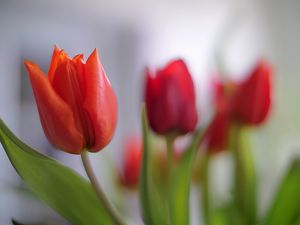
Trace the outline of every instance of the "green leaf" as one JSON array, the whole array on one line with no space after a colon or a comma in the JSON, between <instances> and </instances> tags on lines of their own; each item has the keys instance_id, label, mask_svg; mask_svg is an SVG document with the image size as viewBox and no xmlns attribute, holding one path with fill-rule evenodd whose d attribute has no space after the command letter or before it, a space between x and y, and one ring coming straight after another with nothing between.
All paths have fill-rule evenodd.
<instances>
[{"instance_id":1,"label":"green leaf","mask_svg":"<svg viewBox=\"0 0 300 225\"><path fill-rule=\"evenodd\" d=\"M300 167L300 158L294 160L287 173L283 179L279 187L269 211L267 214L266 219L264 224L269 225L279 224L282 225L289 225L296 224L300 222Z\"/></svg>"},{"instance_id":2,"label":"green leaf","mask_svg":"<svg viewBox=\"0 0 300 225\"><path fill-rule=\"evenodd\" d=\"M171 200L172 202L170 206L171 222L172 225L185 225L189 224L189 216L190 218L189 209L190 185L191 181L193 165L194 160L196 155L200 140L202 139L202 132L198 131L194 136L191 143L184 153L178 164L175 167L172 172L172 178Z\"/></svg>"},{"instance_id":3,"label":"green leaf","mask_svg":"<svg viewBox=\"0 0 300 225\"><path fill-rule=\"evenodd\" d=\"M211 197L210 178L209 180L211 156L208 152L204 152L206 153L202 155L201 159L202 160L197 163L200 164L201 178L201 183L199 183L201 187L201 204L203 219L204 223L208 225L213 224L211 221L212 217Z\"/></svg>"},{"instance_id":4,"label":"green leaf","mask_svg":"<svg viewBox=\"0 0 300 225\"><path fill-rule=\"evenodd\" d=\"M140 199L142 212L143 220L146 225L164 225L168 224L168 219L165 202L158 187L158 185L154 185L153 180L151 165L150 152L150 138L149 129L146 116L145 107L143 107L142 112L142 118L143 140L143 155L141 172L140 179L140 188L139 186L140 194Z\"/></svg>"},{"instance_id":5,"label":"green leaf","mask_svg":"<svg viewBox=\"0 0 300 225\"><path fill-rule=\"evenodd\" d=\"M229 225L234 223L231 223L229 218L228 218L230 214L230 212L228 212L225 210L217 209L212 212L210 224L215 225Z\"/></svg>"},{"instance_id":6,"label":"green leaf","mask_svg":"<svg viewBox=\"0 0 300 225\"><path fill-rule=\"evenodd\" d=\"M26 223L26 224L15 221L17 220L12 219L12 224L15 225L53 225L55 224L51 224L47 223L48 224L42 223L38 223L30 224Z\"/></svg>"},{"instance_id":7,"label":"green leaf","mask_svg":"<svg viewBox=\"0 0 300 225\"><path fill-rule=\"evenodd\" d=\"M289 225L300 225L300 213L298 217L295 221L295 223Z\"/></svg>"},{"instance_id":8,"label":"green leaf","mask_svg":"<svg viewBox=\"0 0 300 225\"><path fill-rule=\"evenodd\" d=\"M249 134L247 129L238 125L237 125L231 129L233 129L234 141L232 148L233 148L233 152L235 165L234 173L235 171L235 188L234 192L235 202L235 224L245 224L252 225L256 223L256 206L257 202L256 195L256 173L255 169L251 150L249 142Z\"/></svg>"},{"instance_id":9,"label":"green leaf","mask_svg":"<svg viewBox=\"0 0 300 225\"><path fill-rule=\"evenodd\" d=\"M234 206L233 201L230 201L226 202L221 205L214 207L213 208L211 211L210 224L213 225L230 225L235 224L233 225L240 224L235 221L235 215L234 217L235 210Z\"/></svg>"},{"instance_id":10,"label":"green leaf","mask_svg":"<svg viewBox=\"0 0 300 225\"><path fill-rule=\"evenodd\" d=\"M20 176L35 194L46 203L74 225L108 225L113 224L113 220L107 211L98 200L89 182L88 182L78 174L69 168L50 158L34 150L19 140L6 126L2 120L0 120L0 140L12 165Z\"/></svg>"}]
</instances>

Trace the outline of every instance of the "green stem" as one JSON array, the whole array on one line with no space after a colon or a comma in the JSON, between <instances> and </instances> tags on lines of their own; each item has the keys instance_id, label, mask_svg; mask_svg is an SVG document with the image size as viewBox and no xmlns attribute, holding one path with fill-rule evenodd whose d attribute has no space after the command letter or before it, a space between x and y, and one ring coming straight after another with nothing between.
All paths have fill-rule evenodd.
<instances>
[{"instance_id":1,"label":"green stem","mask_svg":"<svg viewBox=\"0 0 300 225\"><path fill-rule=\"evenodd\" d=\"M167 153L167 171L168 177L167 188L168 192L167 195L167 199L169 218L169 224L172 224L172 214L171 210L172 206L172 175L174 167L174 143L175 137L172 135L166 137Z\"/></svg>"},{"instance_id":2,"label":"green stem","mask_svg":"<svg viewBox=\"0 0 300 225\"><path fill-rule=\"evenodd\" d=\"M167 157L168 169L169 177L170 177L172 170L174 162L174 138L170 137L166 137L167 153Z\"/></svg>"},{"instance_id":3,"label":"green stem","mask_svg":"<svg viewBox=\"0 0 300 225\"><path fill-rule=\"evenodd\" d=\"M234 129L234 136L235 140L234 142L233 151L235 167L235 203L238 214L237 223L246 224L251 225L255 223L256 217L256 185L255 172L253 160L251 152L248 143L244 141L245 136L244 132L241 126L236 126Z\"/></svg>"},{"instance_id":4,"label":"green stem","mask_svg":"<svg viewBox=\"0 0 300 225\"><path fill-rule=\"evenodd\" d=\"M205 224L208 225L211 223L210 218L211 211L210 198L210 182L209 178L210 164L210 156L209 154L205 154L202 163L202 172L201 170L202 176L202 180L201 178L202 186L202 196L201 201L202 199L202 205L204 220Z\"/></svg>"},{"instance_id":5,"label":"green stem","mask_svg":"<svg viewBox=\"0 0 300 225\"><path fill-rule=\"evenodd\" d=\"M97 196L99 200L103 205L106 210L107 208L108 213L110 214L116 225L122 225L124 224L119 217L106 197L99 183L98 182L91 165L90 161L88 157L88 151L84 151L81 153L81 157L84 168L88 177Z\"/></svg>"}]
</instances>

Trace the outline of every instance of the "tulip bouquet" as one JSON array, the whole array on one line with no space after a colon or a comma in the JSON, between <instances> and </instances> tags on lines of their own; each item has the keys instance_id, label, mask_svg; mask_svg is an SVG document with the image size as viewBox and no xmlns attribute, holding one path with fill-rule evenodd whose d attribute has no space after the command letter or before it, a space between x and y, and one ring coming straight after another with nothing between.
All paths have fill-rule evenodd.
<instances>
[{"instance_id":1,"label":"tulip bouquet","mask_svg":"<svg viewBox=\"0 0 300 225\"><path fill-rule=\"evenodd\" d=\"M208 123L202 123L198 117L194 84L190 72L183 60L178 59L170 62L165 67L154 72L149 69L145 70L146 80L144 100L141 117L143 139L129 139L123 157L123 163L118 173L117 186L121 189L126 189L139 195L142 222L147 225L190 225L190 191L192 183L200 193L198 210L203 224L212 225L291 225L300 224L300 160L296 159L282 180L266 213L258 214L256 171L249 142L249 133L264 122L268 117L272 103L272 67L265 61L260 61L244 81L215 81L214 86L214 99L215 111L212 120ZM29 75L41 122L45 134L50 143L57 149L80 156L89 181L70 168L30 147L17 138L0 119L0 140L11 163L22 179L39 198L72 224L77 225L119 225L128 224L126 217L118 204L107 197L95 175L89 160L89 153L96 153L105 148L112 139L117 123L117 101L116 96L100 62L96 49L85 62L81 54L71 58L62 50L55 46L47 77L40 69L39 66L29 61L24 62ZM229 200L220 206L211 200L214 194L210 185L210 163L216 154L225 151L232 156L233 174L232 192ZM177 151L176 142L185 135L188 141L181 151ZM156 151L158 140L164 140L165 145L161 151ZM13 219L13 224L21 224ZM50 221L44 221L39 224L46 224ZM195 225L201 221L193 221Z\"/></svg>"}]
</instances>

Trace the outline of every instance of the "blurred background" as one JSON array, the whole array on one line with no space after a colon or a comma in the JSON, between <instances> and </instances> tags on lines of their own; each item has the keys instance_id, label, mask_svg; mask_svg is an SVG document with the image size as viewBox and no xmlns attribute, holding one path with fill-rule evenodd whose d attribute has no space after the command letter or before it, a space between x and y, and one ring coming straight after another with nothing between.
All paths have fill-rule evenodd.
<instances>
[{"instance_id":1,"label":"blurred background","mask_svg":"<svg viewBox=\"0 0 300 225\"><path fill-rule=\"evenodd\" d=\"M93 164L105 190L112 198L116 198L112 183L111 166L118 163L122 154L124 139L129 135L140 133L140 103L143 97L143 71L146 65L153 69L163 66L171 59L181 57L186 60L194 79L197 91L197 101L201 122L205 123L212 115L211 94L209 87L212 76L220 71L220 64L225 75L239 80L250 70L258 59L266 58L273 64L275 73L274 86L274 104L270 118L266 124L253 132L253 148L258 175L260 212L264 212L279 180L292 157L300 154L300 85L300 44L300 1L296 0L279 1L195 0L138 1L94 0L78 1L56 0L49 1L17 0L6 1L0 0L0 116L7 124L24 142L65 163L84 175L79 157L53 150L45 138L41 127L28 77L24 69L23 60L29 59L39 64L46 73L48 68L54 45L64 48L70 56L83 52L86 59L94 48L98 48L102 63L118 97L119 107L119 120L115 137L107 149L99 154L93 154ZM15 172L1 146L0 149L0 224L9 224L12 217L25 221L57 221L64 225L68 223L46 206L38 201L30 194ZM226 199L229 191L231 162L225 154L221 154L213 161L213 179L215 195L220 199ZM131 214L136 215L137 205L135 197L129 196L128 202ZM197 221L200 215L192 211L193 221ZM141 223L138 219L133 219L137 225ZM193 206L198 203L192 201Z\"/></svg>"}]
</instances>

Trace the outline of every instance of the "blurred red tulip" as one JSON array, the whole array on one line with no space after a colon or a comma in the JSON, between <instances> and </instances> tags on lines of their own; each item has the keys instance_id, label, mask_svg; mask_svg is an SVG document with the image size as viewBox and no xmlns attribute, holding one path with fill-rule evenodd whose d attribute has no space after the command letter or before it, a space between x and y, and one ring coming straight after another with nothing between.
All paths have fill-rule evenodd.
<instances>
[{"instance_id":1,"label":"blurred red tulip","mask_svg":"<svg viewBox=\"0 0 300 225\"><path fill-rule=\"evenodd\" d=\"M160 134L165 135L172 133L181 134L185 134L194 130L198 120L196 108L196 103L194 85L190 74L186 65L183 60L176 60L171 62L164 68L160 70L158 70L154 77L147 68L146 73L147 77L145 95L146 108L150 126L156 132Z\"/></svg>"},{"instance_id":2,"label":"blurred red tulip","mask_svg":"<svg viewBox=\"0 0 300 225\"><path fill-rule=\"evenodd\" d=\"M230 118L230 116L225 112L220 112L215 115L215 116L208 127L205 134L205 141L204 143L208 152L213 153L215 153L223 150L227 148L228 144L230 128L231 123Z\"/></svg>"},{"instance_id":3,"label":"blurred red tulip","mask_svg":"<svg viewBox=\"0 0 300 225\"><path fill-rule=\"evenodd\" d=\"M207 129L205 133L204 140L204 144L207 151L211 153L215 153L223 150L227 148L230 128L231 122L231 113L233 109L233 104L232 97L235 90L235 85L231 83L224 83L218 80L213 81L214 100L215 114Z\"/></svg>"},{"instance_id":4,"label":"blurred red tulip","mask_svg":"<svg viewBox=\"0 0 300 225\"><path fill-rule=\"evenodd\" d=\"M246 80L240 83L234 83L230 81L225 83L222 83L218 81L214 83L215 105L215 115L208 128L205 134L206 149L210 152L217 152L227 148L231 123L237 122L243 125L259 125L266 119L270 110L271 102L271 69L267 62L261 61L251 73Z\"/></svg>"},{"instance_id":5,"label":"blurred red tulip","mask_svg":"<svg viewBox=\"0 0 300 225\"><path fill-rule=\"evenodd\" d=\"M270 110L271 102L271 68L269 64L264 61L260 61L254 70L250 74L248 78L240 84L235 95L235 112L234 116L240 123L248 125L257 125L261 123L266 119L268 114Z\"/></svg>"},{"instance_id":6,"label":"blurred red tulip","mask_svg":"<svg viewBox=\"0 0 300 225\"><path fill-rule=\"evenodd\" d=\"M62 50L55 46L49 70L47 77L40 69L39 66L26 60L25 63L31 82L42 125L45 133L49 141L57 148L70 153L79 154L85 149L92 152L96 152L102 149L110 142L115 130L117 119L117 102L115 94L100 62L96 48L85 63L82 54L76 56L72 59Z\"/></svg>"},{"instance_id":7,"label":"blurred red tulip","mask_svg":"<svg viewBox=\"0 0 300 225\"><path fill-rule=\"evenodd\" d=\"M122 167L120 173L120 180L122 185L127 188L132 189L136 188L138 186L140 173L141 164L142 156L142 140L135 137L132 137L127 140L125 147L125 149L122 160Z\"/></svg>"},{"instance_id":8,"label":"blurred red tulip","mask_svg":"<svg viewBox=\"0 0 300 225\"><path fill-rule=\"evenodd\" d=\"M236 84L232 82L228 82L224 83L218 80L215 80L213 84L214 96L214 103L215 109L217 113L219 112L223 113L226 112L226 114L230 115L234 109L234 103L233 99L236 89Z\"/></svg>"}]
</instances>

